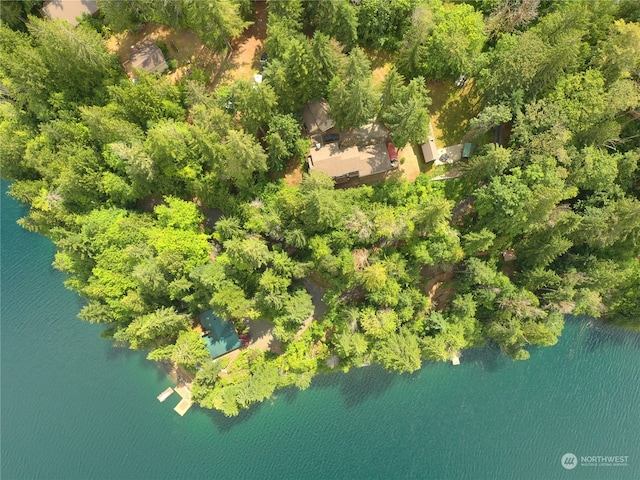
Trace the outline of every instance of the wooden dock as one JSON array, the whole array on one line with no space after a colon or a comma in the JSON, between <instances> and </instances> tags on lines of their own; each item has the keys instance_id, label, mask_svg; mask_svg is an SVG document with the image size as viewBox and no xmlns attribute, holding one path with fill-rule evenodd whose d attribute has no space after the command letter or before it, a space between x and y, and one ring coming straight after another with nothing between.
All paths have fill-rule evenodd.
<instances>
[{"instance_id":1,"label":"wooden dock","mask_svg":"<svg viewBox=\"0 0 640 480\"><path fill-rule=\"evenodd\" d=\"M191 395L190 390L187 385L183 384L185 383L179 383L178 386L174 388L175 392L179 394L183 399L190 401L191 399Z\"/></svg>"},{"instance_id":2,"label":"wooden dock","mask_svg":"<svg viewBox=\"0 0 640 480\"><path fill-rule=\"evenodd\" d=\"M182 399L174 409L179 415L184 416L184 415L189 409L193 404L193 402L189 400L183 399Z\"/></svg>"},{"instance_id":3,"label":"wooden dock","mask_svg":"<svg viewBox=\"0 0 640 480\"><path fill-rule=\"evenodd\" d=\"M183 416L189 409L193 405L193 401L191 401L191 393L189 387L183 383L180 383L174 390L183 398L174 409L179 415Z\"/></svg>"},{"instance_id":4,"label":"wooden dock","mask_svg":"<svg viewBox=\"0 0 640 480\"><path fill-rule=\"evenodd\" d=\"M174 393L174 390L170 387L169 387L160 394L157 397L160 402L164 402L168 397Z\"/></svg>"}]
</instances>

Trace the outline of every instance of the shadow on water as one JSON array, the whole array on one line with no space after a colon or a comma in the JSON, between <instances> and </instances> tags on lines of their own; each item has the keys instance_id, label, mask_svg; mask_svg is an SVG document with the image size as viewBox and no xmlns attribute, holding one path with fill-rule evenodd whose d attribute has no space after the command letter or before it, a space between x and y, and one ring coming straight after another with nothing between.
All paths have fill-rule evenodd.
<instances>
[{"instance_id":1,"label":"shadow on water","mask_svg":"<svg viewBox=\"0 0 640 480\"><path fill-rule=\"evenodd\" d=\"M224 432L228 432L237 426L247 421L263 408L266 402L272 401L268 399L263 402L254 404L248 409L241 410L237 416L233 417L228 417L218 410L200 409L204 414L208 416L212 424L216 427L218 431Z\"/></svg>"},{"instance_id":2,"label":"shadow on water","mask_svg":"<svg viewBox=\"0 0 640 480\"><path fill-rule=\"evenodd\" d=\"M286 403L290 404L294 402L297 398L301 389L291 386L276 391L275 394L279 399L283 399Z\"/></svg>"},{"instance_id":3,"label":"shadow on water","mask_svg":"<svg viewBox=\"0 0 640 480\"><path fill-rule=\"evenodd\" d=\"M580 331L578 335L585 352L594 352L604 346L629 347L640 349L640 332L635 331L630 329L608 324L596 319L591 319L587 317L574 317L570 319L566 319L567 323L577 323L581 325Z\"/></svg>"},{"instance_id":4,"label":"shadow on water","mask_svg":"<svg viewBox=\"0 0 640 480\"><path fill-rule=\"evenodd\" d=\"M106 357L108 361L114 361L118 360L123 359L129 360L138 356L141 360L145 360L142 352L134 350L124 347L115 346L111 344L106 352Z\"/></svg>"},{"instance_id":5,"label":"shadow on water","mask_svg":"<svg viewBox=\"0 0 640 480\"><path fill-rule=\"evenodd\" d=\"M167 379L169 375L167 369L157 362L146 359L147 351L134 350L124 347L110 345L109 349L106 352L106 359L110 362L123 360L128 363L136 361L141 368L148 372L153 372L157 375L157 379L161 381Z\"/></svg>"},{"instance_id":6,"label":"shadow on water","mask_svg":"<svg viewBox=\"0 0 640 480\"><path fill-rule=\"evenodd\" d=\"M497 345L490 342L488 345L480 348L472 348L464 351L463 354L464 363L477 365L484 370L490 372L494 372L506 365L506 361L510 361L509 357L508 357L502 353Z\"/></svg>"},{"instance_id":7,"label":"shadow on water","mask_svg":"<svg viewBox=\"0 0 640 480\"><path fill-rule=\"evenodd\" d=\"M350 408L354 407L368 399L378 397L392 386L393 382L405 379L410 376L405 375L401 376L397 374L388 372L380 366L374 364L367 367L351 369L347 374L340 373L320 375L314 378L312 388L339 388L340 392L344 399L346 407Z\"/></svg>"}]
</instances>

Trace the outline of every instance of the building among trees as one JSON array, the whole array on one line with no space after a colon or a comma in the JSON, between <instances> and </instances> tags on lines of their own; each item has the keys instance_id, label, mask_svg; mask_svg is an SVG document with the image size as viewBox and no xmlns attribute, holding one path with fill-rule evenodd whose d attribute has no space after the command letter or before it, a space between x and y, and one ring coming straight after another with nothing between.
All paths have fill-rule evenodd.
<instances>
[{"instance_id":1,"label":"building among trees","mask_svg":"<svg viewBox=\"0 0 640 480\"><path fill-rule=\"evenodd\" d=\"M329 116L329 106L323 99L306 104L303 108L302 112L304 124L307 131L310 135L321 133L323 133L331 129L335 125L335 121Z\"/></svg>"},{"instance_id":2,"label":"building among trees","mask_svg":"<svg viewBox=\"0 0 640 480\"><path fill-rule=\"evenodd\" d=\"M74 26L78 24L78 18L82 17L83 14L93 15L97 13L99 8L96 0L51 0L45 4L42 10L43 15L53 20L58 19L65 20Z\"/></svg>"},{"instance_id":3,"label":"building among trees","mask_svg":"<svg viewBox=\"0 0 640 480\"><path fill-rule=\"evenodd\" d=\"M236 332L232 323L224 320L214 314L212 310L208 310L199 314L199 319L203 329L204 333L203 337L206 342L206 347L212 358L216 358L236 349L241 347L241 342Z\"/></svg>"},{"instance_id":4,"label":"building among trees","mask_svg":"<svg viewBox=\"0 0 640 480\"><path fill-rule=\"evenodd\" d=\"M383 143L362 147L349 147L341 150L337 144L329 144L318 148L314 146L306 159L310 170L319 170L333 178L336 183L343 183L353 178L361 178L385 172L397 167L397 161L392 163L387 145Z\"/></svg>"},{"instance_id":5,"label":"building among trees","mask_svg":"<svg viewBox=\"0 0 640 480\"><path fill-rule=\"evenodd\" d=\"M438 150L436 146L435 141L432 133L429 137L429 140L421 145L421 149L423 154L425 163L428 163L434 161L438 158Z\"/></svg>"},{"instance_id":6,"label":"building among trees","mask_svg":"<svg viewBox=\"0 0 640 480\"><path fill-rule=\"evenodd\" d=\"M122 65L129 73L136 69L142 69L151 74L164 72L168 67L166 60L162 51L150 36L147 36L131 47L130 59Z\"/></svg>"}]
</instances>

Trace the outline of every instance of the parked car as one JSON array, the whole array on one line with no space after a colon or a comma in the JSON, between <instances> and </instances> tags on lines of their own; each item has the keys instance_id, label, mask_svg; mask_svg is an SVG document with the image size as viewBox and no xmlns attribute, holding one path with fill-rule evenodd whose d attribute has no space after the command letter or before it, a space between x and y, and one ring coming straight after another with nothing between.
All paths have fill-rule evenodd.
<instances>
[{"instance_id":1,"label":"parked car","mask_svg":"<svg viewBox=\"0 0 640 480\"><path fill-rule=\"evenodd\" d=\"M392 168L396 168L398 165L398 156L396 147L394 146L392 142L388 142L387 145L387 152L388 150L391 166Z\"/></svg>"},{"instance_id":2,"label":"parked car","mask_svg":"<svg viewBox=\"0 0 640 480\"><path fill-rule=\"evenodd\" d=\"M338 142L341 136L337 133L330 133L323 136L323 141L325 144Z\"/></svg>"},{"instance_id":3,"label":"parked car","mask_svg":"<svg viewBox=\"0 0 640 480\"><path fill-rule=\"evenodd\" d=\"M458 87L462 87L466 84L467 78L468 77L464 74L461 74L457 81L455 82L455 86Z\"/></svg>"}]
</instances>

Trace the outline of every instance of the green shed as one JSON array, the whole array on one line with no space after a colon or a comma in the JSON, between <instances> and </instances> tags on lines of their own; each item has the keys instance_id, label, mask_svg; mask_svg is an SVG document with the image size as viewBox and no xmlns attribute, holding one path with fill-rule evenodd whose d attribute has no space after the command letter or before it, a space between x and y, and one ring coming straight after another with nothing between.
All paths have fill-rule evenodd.
<instances>
[{"instance_id":1,"label":"green shed","mask_svg":"<svg viewBox=\"0 0 640 480\"><path fill-rule=\"evenodd\" d=\"M463 147L462 156L463 159L468 159L471 155L474 147L473 143L464 143Z\"/></svg>"}]
</instances>

